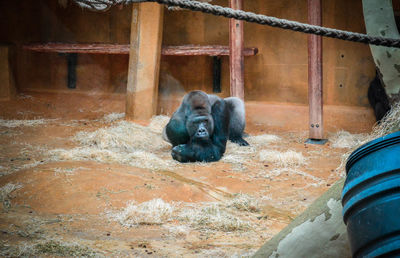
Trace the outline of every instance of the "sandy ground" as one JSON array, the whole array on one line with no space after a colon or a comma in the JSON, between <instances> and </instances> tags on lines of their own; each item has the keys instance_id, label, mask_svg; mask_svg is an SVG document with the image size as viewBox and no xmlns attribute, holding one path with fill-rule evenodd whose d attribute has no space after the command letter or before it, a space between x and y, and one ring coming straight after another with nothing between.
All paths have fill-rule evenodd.
<instances>
[{"instance_id":1,"label":"sandy ground","mask_svg":"<svg viewBox=\"0 0 400 258\"><path fill-rule=\"evenodd\" d=\"M190 257L249 257L263 244L287 225L340 177L340 171L336 171L347 148L335 148L331 142L324 145L304 145L307 132L280 132L249 124L246 130L251 147L238 147L230 142L223 161L210 164L180 164L170 159L170 145L162 142L160 129L166 118L162 116L151 125L137 125L123 120L124 101L122 96L105 97L97 96L41 94L20 94L15 101L0 102L0 148L0 256L35 255L77 256ZM129 130L146 134L141 138L125 144L130 139Z\"/></svg>"}]
</instances>

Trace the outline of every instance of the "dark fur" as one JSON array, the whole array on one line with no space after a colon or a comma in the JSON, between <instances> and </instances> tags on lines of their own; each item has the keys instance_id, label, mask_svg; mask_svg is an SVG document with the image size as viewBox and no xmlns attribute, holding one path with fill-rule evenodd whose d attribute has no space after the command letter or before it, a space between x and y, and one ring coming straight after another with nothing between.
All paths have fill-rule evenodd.
<instances>
[{"instance_id":1,"label":"dark fur","mask_svg":"<svg viewBox=\"0 0 400 258\"><path fill-rule=\"evenodd\" d=\"M239 100L230 98L226 100L217 97L213 95L210 96L203 92L199 91L192 91L185 96L181 105L171 118L165 129L165 137L173 144L172 157L181 162L192 162L199 161L210 162L220 160L224 153L226 148L226 143L228 139L241 145L249 145L242 137L244 126L244 118L237 114L244 114L244 110L239 110L241 109ZM205 135L207 137L199 137L199 131Z\"/></svg>"},{"instance_id":2,"label":"dark fur","mask_svg":"<svg viewBox=\"0 0 400 258\"><path fill-rule=\"evenodd\" d=\"M374 110L375 116L378 123L379 123L381 119L385 116L390 109L390 106L388 97L383 86L379 77L379 72L377 71L376 75L372 82L370 84L368 91L368 99L370 104Z\"/></svg>"}]
</instances>

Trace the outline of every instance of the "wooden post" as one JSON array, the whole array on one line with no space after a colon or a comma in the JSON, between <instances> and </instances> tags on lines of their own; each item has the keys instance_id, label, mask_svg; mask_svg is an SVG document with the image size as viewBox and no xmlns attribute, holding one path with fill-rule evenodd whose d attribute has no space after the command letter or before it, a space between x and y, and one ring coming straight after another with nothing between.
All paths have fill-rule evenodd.
<instances>
[{"instance_id":1,"label":"wooden post","mask_svg":"<svg viewBox=\"0 0 400 258\"><path fill-rule=\"evenodd\" d=\"M133 4L130 43L128 77L127 88L126 111L126 118L134 120L148 120L155 114L157 105L158 87L162 37L163 23L163 14L164 6L156 3L141 3L139 4Z\"/></svg>"},{"instance_id":2,"label":"wooden post","mask_svg":"<svg viewBox=\"0 0 400 258\"><path fill-rule=\"evenodd\" d=\"M323 98L322 75L322 40L321 36L309 35L308 38L308 77L309 115L309 138L319 140L323 139ZM308 23L315 25L322 25L321 4L321 0L308 0Z\"/></svg>"},{"instance_id":3,"label":"wooden post","mask_svg":"<svg viewBox=\"0 0 400 258\"><path fill-rule=\"evenodd\" d=\"M243 53L244 47L244 38L243 21L236 20L234 19L230 19L230 59L230 92L231 96L239 97L244 101L244 57ZM230 0L230 7L234 9L243 9L243 0Z\"/></svg>"},{"instance_id":4,"label":"wooden post","mask_svg":"<svg viewBox=\"0 0 400 258\"><path fill-rule=\"evenodd\" d=\"M11 65L10 64L10 51L11 47L4 45L5 46L0 46L0 101L9 100L13 99L15 97L16 93L16 89Z\"/></svg>"}]
</instances>

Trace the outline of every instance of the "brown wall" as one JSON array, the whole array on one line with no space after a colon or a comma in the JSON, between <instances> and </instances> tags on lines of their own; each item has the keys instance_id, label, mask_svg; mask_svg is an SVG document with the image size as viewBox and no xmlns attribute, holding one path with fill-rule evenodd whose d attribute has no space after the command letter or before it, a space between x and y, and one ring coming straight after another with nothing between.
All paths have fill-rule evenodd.
<instances>
[{"instance_id":1,"label":"brown wall","mask_svg":"<svg viewBox=\"0 0 400 258\"><path fill-rule=\"evenodd\" d=\"M245 99L252 101L288 102L302 104L307 104L307 38L305 34L249 23L245 23L245 46L250 47L254 46L259 48L259 55L245 58ZM368 45L360 44L325 38L323 42L324 100L325 104L335 105L368 106L367 93L369 82L374 75L374 66ZM185 11L166 13L164 29L164 43L173 45L178 44L228 44L228 20L224 18ZM199 88L209 91L212 89L211 59L206 57L164 57L163 62L163 69L180 82L186 91ZM361 1L327 0L323 2L323 26L359 32L365 32L362 11ZM307 0L258 0L256 1L244 1L244 10L307 23ZM222 80L223 96L227 96L229 92L229 81L228 58L224 56ZM219 5L226 5L227 1L217 0L212 2Z\"/></svg>"},{"instance_id":2,"label":"brown wall","mask_svg":"<svg viewBox=\"0 0 400 258\"><path fill-rule=\"evenodd\" d=\"M62 7L55 0L40 0L36 1L24 0L17 1L0 1L0 15L6 22L0 23L0 42L16 44L17 52L14 65L16 71L17 87L21 90L29 89L51 91L72 91L67 89L67 81L66 76L67 72L66 57L55 53L39 53L21 50L21 45L32 42L56 42L87 43L96 42L129 44L131 8L121 8L116 7L105 13L92 12L77 6L70 1L66 9ZM73 91L119 93L125 92L128 61L128 55L91 55L79 54L77 70L77 89Z\"/></svg>"},{"instance_id":3,"label":"brown wall","mask_svg":"<svg viewBox=\"0 0 400 258\"><path fill-rule=\"evenodd\" d=\"M22 51L19 47L22 43L55 41L64 42L88 42L129 43L131 7L120 8L116 7L105 13L98 13L79 8L70 2L66 10L53 0L42 0L38 1L20 0L18 1L0 1L0 15L6 22L0 23L0 43L12 43L17 45L17 55L15 62L18 90L35 89L68 91L66 84L66 58L57 54ZM245 58L245 100L252 101L285 102L297 104L307 104L307 35L249 23L245 23L245 45L259 47L259 55ZM369 106L366 95L369 82L374 77L374 66L368 46L332 39L324 39L323 44L324 86L324 102L330 105ZM163 44L168 45L193 44L228 44L228 19L200 13L185 11L165 11ZM212 86L212 61L210 57L162 57L160 96L179 96L190 90L199 89L211 92ZM77 77L77 91L120 93L125 92L128 57L121 55L88 55L80 54L78 58ZM362 11L361 1L337 0L324 0L323 5L323 26L365 33ZM250 11L287 19L306 22L307 17L306 0L245 0L244 9ZM222 96L229 96L229 81L228 58L222 57ZM213 0L213 4L227 6L227 0Z\"/></svg>"}]
</instances>

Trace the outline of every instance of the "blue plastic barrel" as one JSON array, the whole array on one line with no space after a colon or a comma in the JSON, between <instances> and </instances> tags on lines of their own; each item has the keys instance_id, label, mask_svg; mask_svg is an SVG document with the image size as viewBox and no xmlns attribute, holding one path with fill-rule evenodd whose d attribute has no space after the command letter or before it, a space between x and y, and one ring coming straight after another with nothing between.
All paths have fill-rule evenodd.
<instances>
[{"instance_id":1,"label":"blue plastic barrel","mask_svg":"<svg viewBox=\"0 0 400 258\"><path fill-rule=\"evenodd\" d=\"M348 159L346 165L346 171L347 175L342 194L343 218L346 225L352 251L353 257L400 257L400 131L396 132L374 140L360 147L351 154Z\"/></svg>"}]
</instances>

